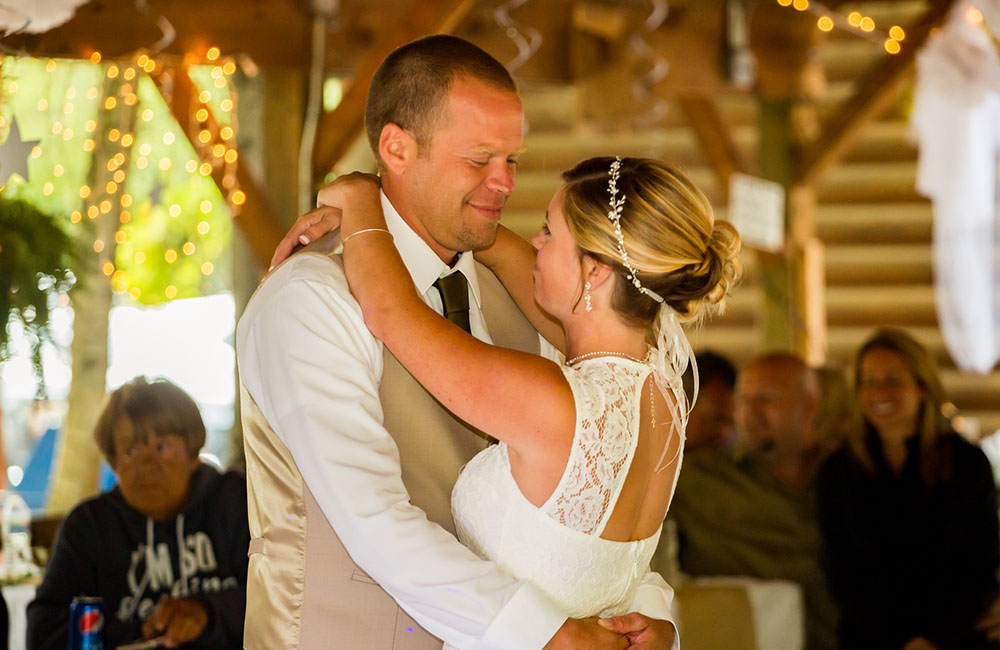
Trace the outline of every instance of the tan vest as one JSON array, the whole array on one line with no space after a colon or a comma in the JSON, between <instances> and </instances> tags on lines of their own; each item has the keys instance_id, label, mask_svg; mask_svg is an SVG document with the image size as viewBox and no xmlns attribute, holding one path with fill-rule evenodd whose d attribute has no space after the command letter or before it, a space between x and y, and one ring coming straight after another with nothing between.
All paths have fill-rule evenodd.
<instances>
[{"instance_id":1,"label":"tan vest","mask_svg":"<svg viewBox=\"0 0 1000 650\"><path fill-rule=\"evenodd\" d=\"M244 646L247 650L303 649L440 650L442 643L418 626L393 599L352 561L303 480L288 449L278 438L245 388L241 384L241 405L248 488L248 504L251 539ZM454 532L450 509L450 492L462 466L485 446L482 437L442 408L386 349L380 391L385 426L400 449L402 476L413 504L425 510L429 519ZM477 269L485 320L496 345L538 353L538 336L493 275L481 265Z\"/></svg>"}]
</instances>

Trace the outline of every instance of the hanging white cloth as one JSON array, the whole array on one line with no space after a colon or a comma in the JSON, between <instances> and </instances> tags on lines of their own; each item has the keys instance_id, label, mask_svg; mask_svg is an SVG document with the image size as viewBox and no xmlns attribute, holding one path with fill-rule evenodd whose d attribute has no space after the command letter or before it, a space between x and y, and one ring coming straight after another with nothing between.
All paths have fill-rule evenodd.
<instances>
[{"instance_id":1,"label":"hanging white cloth","mask_svg":"<svg viewBox=\"0 0 1000 650\"><path fill-rule=\"evenodd\" d=\"M1000 358L1000 176L1000 53L968 2L959 2L938 34L930 40L917 59L917 84L911 126L919 142L917 190L932 200L936 302L938 319L948 349L958 368L988 374ZM975 7L994 33L1000 33L1000 0L976 0Z\"/></svg>"},{"instance_id":2,"label":"hanging white cloth","mask_svg":"<svg viewBox=\"0 0 1000 650\"><path fill-rule=\"evenodd\" d=\"M77 7L89 0L6 0L0 4L0 29L4 32L11 32L44 33L68 21L74 14Z\"/></svg>"}]
</instances>

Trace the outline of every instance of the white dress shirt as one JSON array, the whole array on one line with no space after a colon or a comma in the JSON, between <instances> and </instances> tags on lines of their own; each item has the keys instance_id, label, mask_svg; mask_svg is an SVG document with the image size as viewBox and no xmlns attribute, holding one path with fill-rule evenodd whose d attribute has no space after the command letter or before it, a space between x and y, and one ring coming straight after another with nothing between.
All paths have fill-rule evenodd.
<instances>
[{"instance_id":1,"label":"white dress shirt","mask_svg":"<svg viewBox=\"0 0 1000 650\"><path fill-rule=\"evenodd\" d=\"M533 584L515 581L490 562L479 558L412 504L402 481L398 449L384 426L378 390L383 368L383 346L366 328L359 305L351 295L341 268L325 255L306 252L294 256L270 273L248 305L237 327L237 355L242 382L293 457L302 476L352 558L426 630L457 648L501 650L542 648L567 618ZM461 271L468 278L472 335L491 343L481 308L478 283L472 253L463 253L451 270L401 218L383 193L382 206L397 248L424 301L441 312L441 298L431 284L440 276ZM656 574L648 574L634 603L634 609L659 619L671 619L672 589Z\"/></svg>"}]
</instances>

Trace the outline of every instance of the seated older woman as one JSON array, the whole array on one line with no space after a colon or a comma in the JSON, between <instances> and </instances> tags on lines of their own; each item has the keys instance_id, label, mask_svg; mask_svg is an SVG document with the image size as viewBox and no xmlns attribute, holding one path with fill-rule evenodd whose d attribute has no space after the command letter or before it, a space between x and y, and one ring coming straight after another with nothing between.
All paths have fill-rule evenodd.
<instances>
[{"instance_id":1,"label":"seated older woman","mask_svg":"<svg viewBox=\"0 0 1000 650\"><path fill-rule=\"evenodd\" d=\"M235 471L223 474L200 462L198 454L205 441L205 428L195 402L174 384L162 379L150 383L140 376L113 392L94 430L95 441L118 477L118 486L75 507L61 528L45 578L28 610L27 647L37 650L64 650L67 646L69 605L75 596L102 597L106 608L104 635L108 648L145 638L162 637L164 647L203 648L242 648L249 538L245 479Z\"/></svg>"}]
</instances>

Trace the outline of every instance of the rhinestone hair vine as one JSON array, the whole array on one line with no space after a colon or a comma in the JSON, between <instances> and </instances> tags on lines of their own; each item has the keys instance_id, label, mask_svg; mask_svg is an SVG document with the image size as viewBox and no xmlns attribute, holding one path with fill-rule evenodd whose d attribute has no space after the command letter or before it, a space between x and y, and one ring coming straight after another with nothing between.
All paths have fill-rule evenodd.
<instances>
[{"instance_id":1,"label":"rhinestone hair vine","mask_svg":"<svg viewBox=\"0 0 1000 650\"><path fill-rule=\"evenodd\" d=\"M626 199L625 195L618 196L617 182L620 176L621 158L617 156L610 166L608 188L610 209L607 214L608 218L614 225L618 246L618 251L623 261L623 265L627 271L627 278L637 290L651 298L658 303L664 303L663 297L644 287L639 279L637 270L632 266L624 244L624 237L621 225L622 209Z\"/></svg>"}]
</instances>

